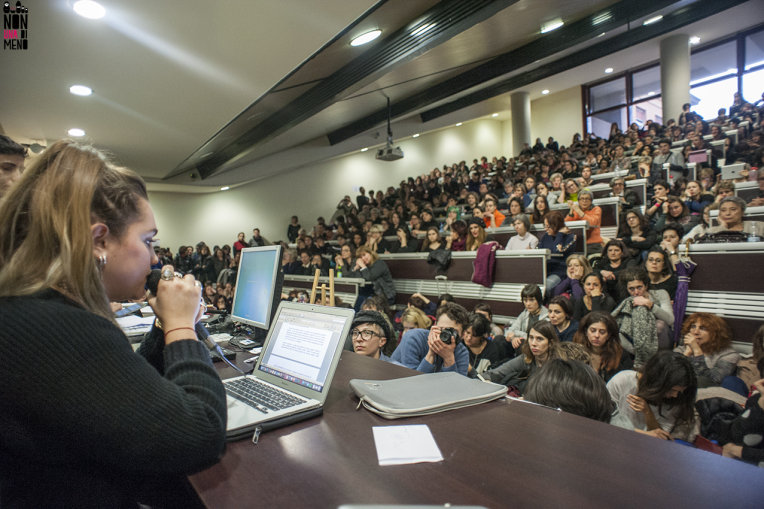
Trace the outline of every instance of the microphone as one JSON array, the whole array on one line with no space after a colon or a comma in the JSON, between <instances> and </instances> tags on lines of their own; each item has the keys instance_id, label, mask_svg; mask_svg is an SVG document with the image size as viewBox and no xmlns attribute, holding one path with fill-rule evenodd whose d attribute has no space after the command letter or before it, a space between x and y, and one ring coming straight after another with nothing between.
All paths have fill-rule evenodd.
<instances>
[{"instance_id":1,"label":"microphone","mask_svg":"<svg viewBox=\"0 0 764 509\"><path fill-rule=\"evenodd\" d=\"M208 331L204 325L200 322L197 322L194 327L197 336L210 350L220 354L220 356L224 358L219 346L211 339ZM158 284L161 278L161 269L153 269L147 278L147 287L152 294L156 295Z\"/></svg>"},{"instance_id":2,"label":"microphone","mask_svg":"<svg viewBox=\"0 0 764 509\"><path fill-rule=\"evenodd\" d=\"M220 346L211 339L208 331L204 325L199 322L194 325L194 329L197 335L198 339L204 343L212 353L216 355L222 360L237 371L246 376L246 373L226 358ZM152 294L156 295L157 293L158 284L161 278L161 269L153 269L147 278L146 286Z\"/></svg>"}]
</instances>

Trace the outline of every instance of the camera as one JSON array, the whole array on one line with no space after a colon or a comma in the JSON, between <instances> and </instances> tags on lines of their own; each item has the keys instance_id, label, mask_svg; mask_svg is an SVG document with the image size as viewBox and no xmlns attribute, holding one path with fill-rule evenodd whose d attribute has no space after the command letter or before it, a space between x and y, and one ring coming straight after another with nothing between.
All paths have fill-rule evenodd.
<instances>
[{"instance_id":1,"label":"camera","mask_svg":"<svg viewBox=\"0 0 764 509\"><path fill-rule=\"evenodd\" d=\"M450 344L454 341L456 341L459 339L459 335L458 331L454 328L447 327L442 329L440 333L440 339L443 343Z\"/></svg>"}]
</instances>

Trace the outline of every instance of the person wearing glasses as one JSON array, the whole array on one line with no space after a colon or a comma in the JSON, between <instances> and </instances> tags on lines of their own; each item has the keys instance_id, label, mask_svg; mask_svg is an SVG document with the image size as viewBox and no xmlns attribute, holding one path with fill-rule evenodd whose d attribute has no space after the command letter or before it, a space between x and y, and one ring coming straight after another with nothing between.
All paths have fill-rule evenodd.
<instances>
[{"instance_id":1,"label":"person wearing glasses","mask_svg":"<svg viewBox=\"0 0 764 509\"><path fill-rule=\"evenodd\" d=\"M584 189L578 193L578 201L566 201L569 208L569 214L564 221L575 221L584 220L588 223L587 238L587 248L589 254L601 252L603 240L600 233L600 229L602 214L602 209L598 206L593 206L593 196L590 190Z\"/></svg>"},{"instance_id":2,"label":"person wearing glasses","mask_svg":"<svg viewBox=\"0 0 764 509\"><path fill-rule=\"evenodd\" d=\"M369 310L362 310L357 313L353 320L350 335L353 351L358 354L381 360L390 362L388 345L393 343L387 340L394 338L393 330L390 324L380 312Z\"/></svg>"}]
</instances>

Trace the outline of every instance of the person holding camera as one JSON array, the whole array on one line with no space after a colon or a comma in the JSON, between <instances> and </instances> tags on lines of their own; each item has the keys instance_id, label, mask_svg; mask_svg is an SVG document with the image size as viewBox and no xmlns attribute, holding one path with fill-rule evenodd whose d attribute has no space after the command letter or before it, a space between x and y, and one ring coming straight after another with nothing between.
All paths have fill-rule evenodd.
<instances>
[{"instance_id":1,"label":"person holding camera","mask_svg":"<svg viewBox=\"0 0 764 509\"><path fill-rule=\"evenodd\" d=\"M398 347L392 355L393 362L424 373L455 371L463 375L467 376L469 365L469 352L461 340L461 335L469 323L469 314L463 306L448 301L436 310L436 324L428 330L424 329L412 329L404 334Z\"/></svg>"}]
</instances>

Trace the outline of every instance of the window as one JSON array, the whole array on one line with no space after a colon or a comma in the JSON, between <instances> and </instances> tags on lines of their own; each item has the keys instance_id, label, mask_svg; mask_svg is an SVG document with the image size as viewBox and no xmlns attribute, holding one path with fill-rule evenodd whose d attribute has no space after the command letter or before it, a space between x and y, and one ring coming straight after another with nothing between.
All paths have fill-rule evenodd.
<instances>
[{"instance_id":1,"label":"window","mask_svg":"<svg viewBox=\"0 0 764 509\"><path fill-rule=\"evenodd\" d=\"M764 68L762 68L757 71L747 73L743 75L743 90L742 88L743 98L747 101L753 103L761 99L764 94Z\"/></svg>"},{"instance_id":2,"label":"window","mask_svg":"<svg viewBox=\"0 0 764 509\"><path fill-rule=\"evenodd\" d=\"M691 86L727 76L733 75L737 74L737 41L732 41L692 53L691 58Z\"/></svg>"},{"instance_id":3,"label":"window","mask_svg":"<svg viewBox=\"0 0 764 509\"><path fill-rule=\"evenodd\" d=\"M691 101L693 105L693 110L706 120L711 120L717 117L718 111L721 108L728 109L732 102L734 93L737 92L737 75L720 81L715 81L705 85L695 86L691 88Z\"/></svg>"},{"instance_id":4,"label":"window","mask_svg":"<svg viewBox=\"0 0 764 509\"><path fill-rule=\"evenodd\" d=\"M625 77L621 77L590 88L590 112L594 112L603 110L626 103Z\"/></svg>"},{"instance_id":5,"label":"window","mask_svg":"<svg viewBox=\"0 0 764 509\"><path fill-rule=\"evenodd\" d=\"M748 71L764 65L764 31L760 31L756 33L746 36L745 41L745 71Z\"/></svg>"},{"instance_id":6,"label":"window","mask_svg":"<svg viewBox=\"0 0 764 509\"><path fill-rule=\"evenodd\" d=\"M613 122L617 123L621 128L627 125L627 121L626 108L618 108L587 116L587 132L592 133L601 138L608 139L610 135L610 129Z\"/></svg>"},{"instance_id":7,"label":"window","mask_svg":"<svg viewBox=\"0 0 764 509\"><path fill-rule=\"evenodd\" d=\"M648 120L661 124L663 124L662 102L661 98L657 98L633 104L629 107L630 123L637 123L641 129Z\"/></svg>"},{"instance_id":8,"label":"window","mask_svg":"<svg viewBox=\"0 0 764 509\"><path fill-rule=\"evenodd\" d=\"M645 70L633 73L632 78L633 100L636 101L649 98L660 94L661 90L660 75L660 66L656 66Z\"/></svg>"}]
</instances>

